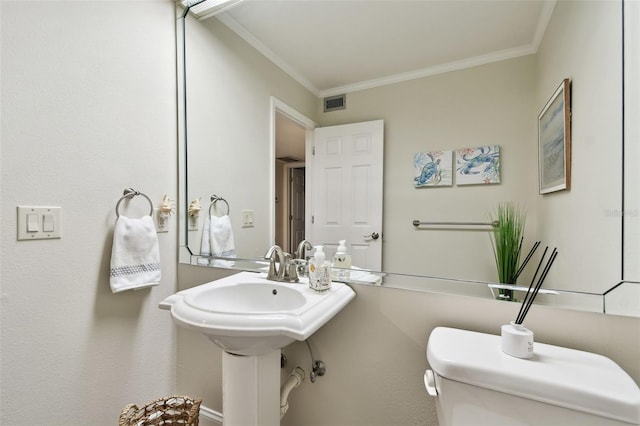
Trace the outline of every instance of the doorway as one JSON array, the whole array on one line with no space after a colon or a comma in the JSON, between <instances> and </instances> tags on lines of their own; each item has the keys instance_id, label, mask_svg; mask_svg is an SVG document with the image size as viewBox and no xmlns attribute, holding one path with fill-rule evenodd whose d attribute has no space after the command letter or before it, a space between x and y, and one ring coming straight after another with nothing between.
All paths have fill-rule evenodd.
<instances>
[{"instance_id":1,"label":"doorway","mask_svg":"<svg viewBox=\"0 0 640 426\"><path fill-rule=\"evenodd\" d=\"M287 225L288 237L288 252L293 253L301 241L305 239L305 192L306 187L305 182L305 169L304 164L297 163L291 166L287 165L288 172L286 185L289 189L287 199L288 203L287 212L287 217L283 219L288 221Z\"/></svg>"},{"instance_id":2,"label":"doorway","mask_svg":"<svg viewBox=\"0 0 640 426\"><path fill-rule=\"evenodd\" d=\"M306 160L310 154L311 150L313 129L317 126L314 122L287 105L275 98L272 98L272 165L273 169L272 202L272 236L271 240L285 251L291 253L295 251L300 241L305 240L306 214L306 207L308 203L305 194L305 186Z\"/></svg>"},{"instance_id":3,"label":"doorway","mask_svg":"<svg viewBox=\"0 0 640 426\"><path fill-rule=\"evenodd\" d=\"M352 259L363 269L381 270L382 256L382 198L384 133L382 120L318 128L314 122L272 96L271 166L272 170L271 240L291 254L295 251L299 242L304 239L323 245L328 256L332 256L339 240L346 239L349 243ZM288 126L298 126L298 145L302 128L304 132L304 161L297 161L303 154L290 155L280 150L277 134ZM292 169L303 168L304 181L303 186L304 195L297 195L292 202L290 193L301 190L291 188ZM326 231L335 229L334 222L338 212L342 223L349 225L349 230L341 229L335 236ZM350 179L332 179L326 182L340 167ZM340 157L340 163L328 165L329 157ZM339 188L328 184L344 182L344 186ZM352 163L347 152L359 158ZM327 167L332 169L331 173L325 173ZM339 200L345 196L344 202ZM345 206L339 209L335 206Z\"/></svg>"}]
</instances>

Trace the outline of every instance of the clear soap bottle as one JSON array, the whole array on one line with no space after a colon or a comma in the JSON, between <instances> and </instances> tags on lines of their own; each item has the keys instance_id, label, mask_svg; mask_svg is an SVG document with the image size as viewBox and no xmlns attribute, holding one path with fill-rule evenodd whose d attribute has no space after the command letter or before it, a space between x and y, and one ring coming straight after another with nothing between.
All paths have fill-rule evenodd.
<instances>
[{"instance_id":1,"label":"clear soap bottle","mask_svg":"<svg viewBox=\"0 0 640 426\"><path fill-rule=\"evenodd\" d=\"M309 262L309 285L311 289L320 292L324 292L330 290L331 286L331 264L327 260L322 246L315 246L316 252Z\"/></svg>"},{"instance_id":2,"label":"clear soap bottle","mask_svg":"<svg viewBox=\"0 0 640 426\"><path fill-rule=\"evenodd\" d=\"M336 268L333 272L335 277L337 281L346 281L350 278L351 259L351 255L347 253L346 240L340 240L338 247L333 259L333 267Z\"/></svg>"}]
</instances>

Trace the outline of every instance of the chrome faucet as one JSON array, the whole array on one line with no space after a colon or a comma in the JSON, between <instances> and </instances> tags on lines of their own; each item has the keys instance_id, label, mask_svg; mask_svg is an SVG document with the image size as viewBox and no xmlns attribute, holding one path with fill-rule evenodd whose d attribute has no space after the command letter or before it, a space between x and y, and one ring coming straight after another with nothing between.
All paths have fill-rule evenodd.
<instances>
[{"instance_id":1,"label":"chrome faucet","mask_svg":"<svg viewBox=\"0 0 640 426\"><path fill-rule=\"evenodd\" d=\"M310 242L306 240L302 240L299 244L297 249L295 253L295 259L292 259L296 266L298 276L308 276L308 261L305 255L305 250L312 250L313 248Z\"/></svg>"},{"instance_id":2,"label":"chrome faucet","mask_svg":"<svg viewBox=\"0 0 640 426\"><path fill-rule=\"evenodd\" d=\"M302 240L299 244L297 249L295 253L295 258L300 259L306 260L305 257L305 248L306 250L310 250L313 248L310 242L306 240Z\"/></svg>"},{"instance_id":3,"label":"chrome faucet","mask_svg":"<svg viewBox=\"0 0 640 426\"><path fill-rule=\"evenodd\" d=\"M274 245L269 249L265 255L265 259L269 260L270 262L267 278L268 280L284 282L298 282L298 276L295 263L292 262L290 254L283 251L278 245Z\"/></svg>"}]
</instances>

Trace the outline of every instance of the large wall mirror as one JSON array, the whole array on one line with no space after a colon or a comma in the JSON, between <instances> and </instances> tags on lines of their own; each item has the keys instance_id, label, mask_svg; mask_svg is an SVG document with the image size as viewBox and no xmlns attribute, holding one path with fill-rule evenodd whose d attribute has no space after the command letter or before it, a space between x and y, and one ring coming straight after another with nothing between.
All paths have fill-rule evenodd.
<instances>
[{"instance_id":1,"label":"large wall mirror","mask_svg":"<svg viewBox=\"0 0 640 426\"><path fill-rule=\"evenodd\" d=\"M178 19L181 262L195 265L252 269L274 242L295 251L290 205L304 206L306 238L315 244L310 224L316 217L311 195L325 190L314 180L313 129L380 120L384 122L384 150L381 245L383 285L493 297L485 284L498 281L488 227L467 226L413 226L413 220L429 222L488 222L499 203L512 202L526 210L525 251L536 241L559 250L559 255L543 286L551 292L541 302L615 314L636 315L640 314L640 234L638 125L625 118L638 113L638 16L636 2L600 1L463 2L319 2L243 1L211 18L201 19L190 13ZM563 79L571 80L571 189L540 195L538 183L538 115ZM416 188L413 161L416 154L495 145L500 146L500 183ZM203 230L208 214L228 215L233 231L236 260L201 255ZM449 28L456 34L455 25L474 26L473 41L455 45L453 37L434 40L421 34L404 43L392 21L404 22L404 30L411 31L412 19L403 16L421 17L422 26ZM394 51L416 51L412 72L398 68ZM346 108L325 112L323 99L346 92ZM303 178L304 203L292 200L293 188L288 182L295 173ZM495 15L522 31L516 36L489 19ZM528 287L536 262L520 278L519 284ZM365 34L362 19L368 19L378 36ZM348 53L361 37L370 47ZM200 203L199 217L189 216L189 205ZM360 67L348 68L346 58L356 56ZM385 75L358 74L383 67ZM421 62L421 51L430 51L430 62ZM313 72L324 69L334 70L332 76ZM211 206L213 194L225 200Z\"/></svg>"}]
</instances>

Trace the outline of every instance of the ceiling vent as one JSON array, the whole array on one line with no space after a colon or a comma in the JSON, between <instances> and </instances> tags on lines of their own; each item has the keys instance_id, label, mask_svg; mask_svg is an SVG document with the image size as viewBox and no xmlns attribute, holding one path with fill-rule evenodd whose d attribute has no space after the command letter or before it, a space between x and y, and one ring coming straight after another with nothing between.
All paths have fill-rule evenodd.
<instances>
[{"instance_id":1,"label":"ceiling vent","mask_svg":"<svg viewBox=\"0 0 640 426\"><path fill-rule=\"evenodd\" d=\"M324 98L324 112L328 112L338 110L346 109L346 93L341 95L333 96Z\"/></svg>"}]
</instances>

